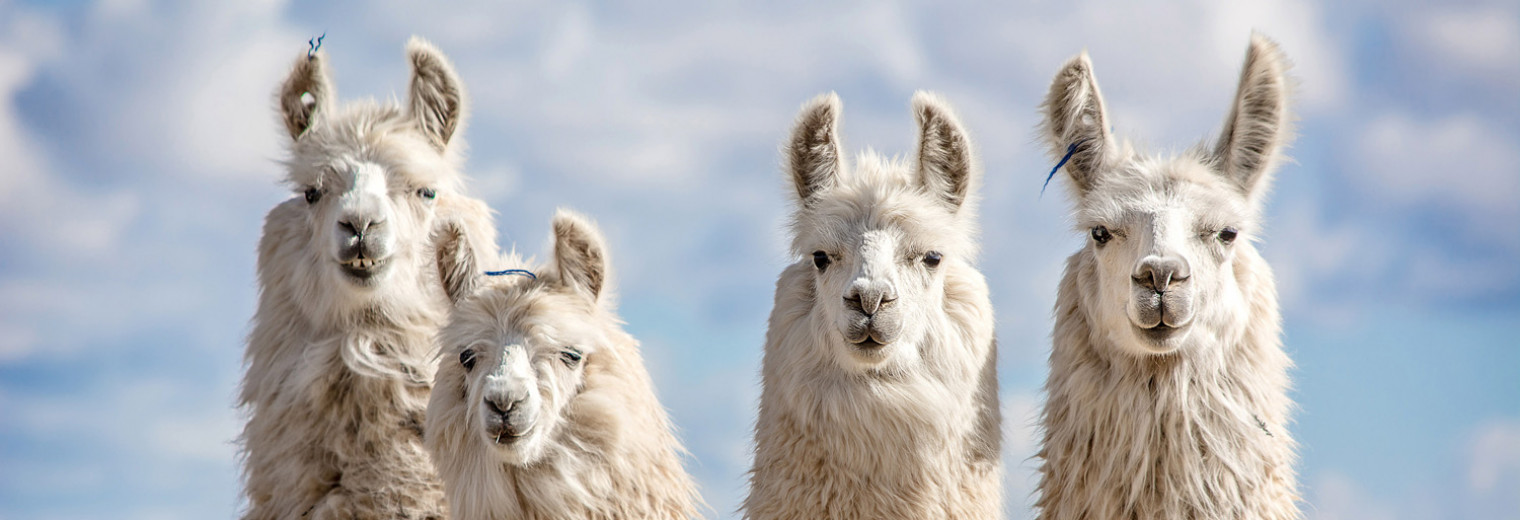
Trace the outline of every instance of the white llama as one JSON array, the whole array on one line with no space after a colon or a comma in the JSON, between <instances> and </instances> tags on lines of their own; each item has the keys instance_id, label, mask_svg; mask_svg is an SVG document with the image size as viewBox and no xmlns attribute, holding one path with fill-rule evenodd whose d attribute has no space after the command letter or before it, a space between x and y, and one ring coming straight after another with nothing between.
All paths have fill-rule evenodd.
<instances>
[{"instance_id":1,"label":"white llama","mask_svg":"<svg viewBox=\"0 0 1520 520\"><path fill-rule=\"evenodd\" d=\"M300 56L277 96L283 121L292 138L287 181L298 193L268 213L259 250L260 299L246 351L240 404L249 416L242 436L247 519L442 519L446 512L443 491L422 442L434 336L450 307L436 275L431 235L444 222L465 229L484 243L493 245L495 232L486 205L464 195L456 157L464 111L463 89L445 57L429 44L414 38L406 48L412 71L409 108L367 102L338 107L323 53Z\"/></svg>"},{"instance_id":2,"label":"white llama","mask_svg":"<svg viewBox=\"0 0 1520 520\"><path fill-rule=\"evenodd\" d=\"M681 466L682 447L644 367L637 341L623 330L612 306L610 264L603 238L592 223L562 209L553 220L553 262L523 275L485 276L465 233L445 232L438 249L438 263L446 289L457 304L449 322L439 335L441 358L427 412L427 443L444 481L453 519L677 519L693 517L700 503L694 483ZM522 265L514 256L507 264Z\"/></svg>"},{"instance_id":3,"label":"white llama","mask_svg":"<svg viewBox=\"0 0 1520 520\"><path fill-rule=\"evenodd\" d=\"M764 349L762 394L755 436L755 456L744 514L749 519L996 518L1001 510L1000 417L996 376L993 314L985 281L975 266L977 253L976 195L981 173L968 136L948 106L934 95L919 92L911 103L918 129L918 151L911 161L884 158L867 150L853 166L844 162L837 128L842 104L833 93L805 104L785 151L787 171L797 193L792 252L799 260L781 273Z\"/></svg>"},{"instance_id":4,"label":"white llama","mask_svg":"<svg viewBox=\"0 0 1520 520\"><path fill-rule=\"evenodd\" d=\"M1258 237L1263 196L1288 135L1287 64L1274 42L1253 34L1236 98L1219 140L1210 150L1200 146L1177 157L1143 156L1115 140L1087 54L1071 59L1055 78L1045 105L1044 131L1055 154L1070 158L1065 168L1075 193L1077 229L1090 237L1082 249L1070 257L1059 290L1043 427L1042 467L1037 506L1043 519L1298 519L1293 442L1286 427L1291 403L1287 396L1289 360L1280 344L1280 320L1271 270L1250 243Z\"/></svg>"}]
</instances>

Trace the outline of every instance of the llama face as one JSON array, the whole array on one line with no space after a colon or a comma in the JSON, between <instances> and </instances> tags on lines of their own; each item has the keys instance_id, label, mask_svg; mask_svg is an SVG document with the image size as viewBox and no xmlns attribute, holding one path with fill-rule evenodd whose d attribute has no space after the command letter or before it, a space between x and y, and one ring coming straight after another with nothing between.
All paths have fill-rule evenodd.
<instances>
[{"instance_id":1,"label":"llama face","mask_svg":"<svg viewBox=\"0 0 1520 520\"><path fill-rule=\"evenodd\" d=\"M356 298L335 298L339 301L361 302L390 288L414 285L424 279L425 247L434 225L434 208L439 197L457 197L459 180L453 166L449 144L463 116L462 89L445 57L430 45L416 39L408 45L408 57L414 68L408 109L361 102L339 108L322 53L299 58L279 94L283 119L292 139L287 181L297 194L290 204L304 224L305 250L311 265L303 274L315 278L305 283Z\"/></svg>"},{"instance_id":2,"label":"llama face","mask_svg":"<svg viewBox=\"0 0 1520 520\"><path fill-rule=\"evenodd\" d=\"M351 148L334 154L330 151L300 170L305 175L293 175L292 179L306 204L307 219L318 264L324 266L323 271L337 283L332 285L368 290L381 285L394 270L418 269L417 258L432 226L433 209L440 187L436 181L426 176L408 175L413 162L443 162L441 157L422 148L422 153L433 155L432 160L399 160L364 153L364 148ZM312 136L317 139L331 136Z\"/></svg>"},{"instance_id":3,"label":"llama face","mask_svg":"<svg viewBox=\"0 0 1520 520\"><path fill-rule=\"evenodd\" d=\"M470 337L450 337L463 342L456 355L442 361L458 364L465 381L465 400L480 442L485 442L507 464L528 465L542 458L558 433L566 405L573 400L582 386L586 362L598 355L605 338L600 335L593 309L577 295L534 288L508 286L485 289L460 309L468 317L458 323L469 323ZM472 323L471 317L485 320Z\"/></svg>"},{"instance_id":4,"label":"llama face","mask_svg":"<svg viewBox=\"0 0 1520 520\"><path fill-rule=\"evenodd\" d=\"M791 174L799 194L799 208L795 217L793 250L813 267L816 323L826 328L826 353L845 369L859 371L904 369L917 363L935 316L944 315L944 270L968 264L975 252L966 221L971 210L965 204L972 180L973 166L969 141L947 107L930 95L916 95L913 108L920 127L920 148L917 162L887 160L867 152L852 170L839 160L837 125L840 101L830 94L805 106L788 150Z\"/></svg>"},{"instance_id":5,"label":"llama face","mask_svg":"<svg viewBox=\"0 0 1520 520\"><path fill-rule=\"evenodd\" d=\"M437 250L437 263L446 292L456 303L449 323L440 334L442 355L428 420L430 430L451 431L464 430L462 442L483 443L505 463L525 467L552 455L565 426L567 410L573 406L588 370L602 365L610 339L606 332L618 330L613 318L599 306L608 269L602 238L591 224L564 211L555 217L555 260L552 269L539 269L537 278L482 276L464 234L456 229L444 229Z\"/></svg>"},{"instance_id":6,"label":"llama face","mask_svg":"<svg viewBox=\"0 0 1520 520\"><path fill-rule=\"evenodd\" d=\"M1096 187L1085 199L1078 215L1079 227L1088 235L1085 253L1096 259L1097 297L1093 311L1103 328L1112 334L1115 343L1135 353L1165 354L1188 344L1192 334L1209 334L1232 329L1245 316L1246 305L1231 265L1238 247L1249 247L1250 233L1254 233L1254 216L1243 195L1223 183L1209 165L1197 159L1183 158L1168 160L1134 160L1122 167L1131 177L1111 180Z\"/></svg>"},{"instance_id":7,"label":"llama face","mask_svg":"<svg viewBox=\"0 0 1520 520\"><path fill-rule=\"evenodd\" d=\"M1077 195L1077 228L1089 238L1081 254L1093 270L1080 282L1089 286L1083 296L1089 319L1121 350L1136 355L1167 354L1194 344L1228 344L1241 334L1248 309L1232 263L1241 248L1250 248L1268 176L1280 150L1287 122L1285 64L1274 44L1258 36L1253 39L1233 108L1214 150L1197 149L1173 158L1141 156L1115 140L1089 58L1084 54L1068 62L1053 83L1045 104L1045 129L1054 154L1070 158L1065 168Z\"/></svg>"}]
</instances>

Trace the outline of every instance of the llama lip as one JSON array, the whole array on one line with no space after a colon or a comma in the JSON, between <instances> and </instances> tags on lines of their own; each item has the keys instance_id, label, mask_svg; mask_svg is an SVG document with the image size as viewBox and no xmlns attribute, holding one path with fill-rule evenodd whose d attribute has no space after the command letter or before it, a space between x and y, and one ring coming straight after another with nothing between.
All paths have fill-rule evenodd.
<instances>
[{"instance_id":1,"label":"llama lip","mask_svg":"<svg viewBox=\"0 0 1520 520\"><path fill-rule=\"evenodd\" d=\"M496 445L509 445L514 443L529 435L532 431L534 427L530 426L515 433L510 431L510 428L502 427L492 436L488 430L488 435Z\"/></svg>"},{"instance_id":2,"label":"llama lip","mask_svg":"<svg viewBox=\"0 0 1520 520\"><path fill-rule=\"evenodd\" d=\"M1186 326L1176 327L1167 325L1163 322L1149 328L1137 327L1145 337L1156 342L1163 342L1178 336L1181 331L1185 330Z\"/></svg>"},{"instance_id":3,"label":"llama lip","mask_svg":"<svg viewBox=\"0 0 1520 520\"><path fill-rule=\"evenodd\" d=\"M864 350L876 350L884 346L884 343L877 341L873 336L868 335L863 339L852 344L857 348Z\"/></svg>"}]
</instances>

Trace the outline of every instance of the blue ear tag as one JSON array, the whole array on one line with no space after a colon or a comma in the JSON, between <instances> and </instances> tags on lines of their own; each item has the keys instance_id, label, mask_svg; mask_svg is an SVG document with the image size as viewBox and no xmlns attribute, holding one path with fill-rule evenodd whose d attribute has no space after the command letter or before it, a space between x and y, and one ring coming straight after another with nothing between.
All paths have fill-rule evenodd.
<instances>
[{"instance_id":1,"label":"blue ear tag","mask_svg":"<svg viewBox=\"0 0 1520 520\"><path fill-rule=\"evenodd\" d=\"M308 41L310 48L308 52L308 60L313 59L315 54L320 48L322 44L322 41L325 37L325 31L321 36L313 38Z\"/></svg>"},{"instance_id":2,"label":"blue ear tag","mask_svg":"<svg viewBox=\"0 0 1520 520\"><path fill-rule=\"evenodd\" d=\"M1050 172L1042 187L1040 194L1042 197L1045 190L1051 180L1057 172L1061 168L1070 160L1079 145L1087 140L1083 139L1069 145L1066 153Z\"/></svg>"},{"instance_id":3,"label":"blue ear tag","mask_svg":"<svg viewBox=\"0 0 1520 520\"><path fill-rule=\"evenodd\" d=\"M495 271L485 271L484 274L488 276L495 276L516 275L525 276L530 278L536 280L536 275L531 271L524 269L505 269L507 270Z\"/></svg>"}]
</instances>

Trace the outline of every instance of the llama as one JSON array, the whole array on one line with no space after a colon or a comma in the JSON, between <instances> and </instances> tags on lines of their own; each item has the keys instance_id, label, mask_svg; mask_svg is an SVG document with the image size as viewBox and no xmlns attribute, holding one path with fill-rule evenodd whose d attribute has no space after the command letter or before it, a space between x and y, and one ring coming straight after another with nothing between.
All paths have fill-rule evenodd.
<instances>
[{"instance_id":1,"label":"llama","mask_svg":"<svg viewBox=\"0 0 1520 520\"><path fill-rule=\"evenodd\" d=\"M485 204L465 196L456 164L465 109L462 87L447 59L431 45L414 37L406 48L412 71L408 108L364 102L339 107L323 53L302 54L277 95L280 113L292 139L287 180L298 194L273 208L266 217L258 258L260 297L245 355L246 370L239 402L249 417L241 438L248 519L442 519L446 512L443 490L422 441L433 338L450 308L436 274L431 236L445 222L493 244L496 231Z\"/></svg>"},{"instance_id":2,"label":"llama","mask_svg":"<svg viewBox=\"0 0 1520 520\"><path fill-rule=\"evenodd\" d=\"M604 240L592 222L562 209L553 219L553 262L524 276L484 276L467 233L446 230L438 246L438 264L447 293L456 304L450 320L439 335L441 356L426 416L427 443L443 479L453 519L673 519L693 517L700 503L693 481L680 464L684 451L645 371L637 341L623 330L612 306L610 264ZM524 263L511 256L507 263L520 266Z\"/></svg>"},{"instance_id":3,"label":"llama","mask_svg":"<svg viewBox=\"0 0 1520 520\"><path fill-rule=\"evenodd\" d=\"M996 518L1001 510L1000 414L995 366L994 320L986 283L976 266L977 249L976 193L981 174L969 137L947 104L934 95L920 91L911 102L918 130L918 152L911 162L864 152L853 166L842 160L838 130L841 101L831 93L805 104L785 149L786 168L796 191L792 252L800 260L782 270L764 348L760 410L755 433L755 456L743 515L748 519Z\"/></svg>"},{"instance_id":4,"label":"llama","mask_svg":"<svg viewBox=\"0 0 1520 520\"><path fill-rule=\"evenodd\" d=\"M1258 238L1262 200L1289 133L1287 62L1273 42L1253 34L1232 109L1214 148L1197 147L1176 157L1143 156L1115 140L1087 54L1071 59L1056 76L1044 105L1044 130L1054 153L1070 158L1065 168L1075 196L1077 229L1091 238L1069 259L1059 289L1045 409L1037 506L1041 519L1202 518L1298 519L1294 445L1286 428L1291 404L1286 394L1290 361L1281 347L1279 314L1271 270L1250 243Z\"/></svg>"}]
</instances>

